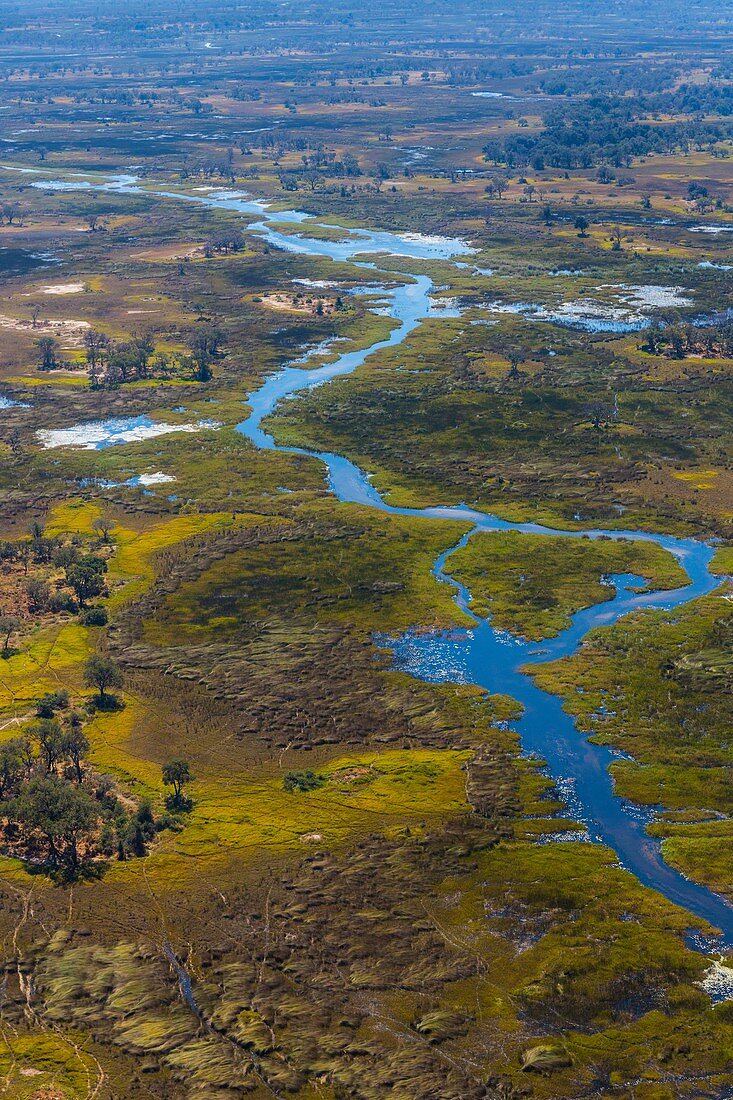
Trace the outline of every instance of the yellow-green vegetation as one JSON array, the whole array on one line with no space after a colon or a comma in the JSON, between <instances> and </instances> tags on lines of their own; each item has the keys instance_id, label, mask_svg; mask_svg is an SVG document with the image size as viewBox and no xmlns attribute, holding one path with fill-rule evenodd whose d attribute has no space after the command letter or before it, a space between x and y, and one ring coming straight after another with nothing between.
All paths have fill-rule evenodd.
<instances>
[{"instance_id":1,"label":"yellow-green vegetation","mask_svg":"<svg viewBox=\"0 0 733 1100\"><path fill-rule=\"evenodd\" d=\"M684 586L688 576L673 556L653 543L606 539L579 539L521 534L514 532L478 533L447 560L447 571L469 589L471 596L471 610L481 617L491 616L496 627L533 639L551 638L570 623L570 616L580 609L608 599L611 593L603 578L612 574L634 574L647 580L650 588L663 589Z\"/></svg>"},{"instance_id":2,"label":"yellow-green vegetation","mask_svg":"<svg viewBox=\"0 0 733 1100\"><path fill-rule=\"evenodd\" d=\"M65 1032L51 1027L29 1031L22 1026L9 1033L5 1031L0 1049L0 1070L3 1074L5 1094L17 1100L36 1100L40 1097L58 1095L57 1089L61 1089L61 1095L77 1100L89 1094L89 1090L104 1082L104 1072L95 1054L88 1049L88 1042L82 1033Z\"/></svg>"},{"instance_id":3,"label":"yellow-green vegetation","mask_svg":"<svg viewBox=\"0 0 733 1100\"><path fill-rule=\"evenodd\" d=\"M55 624L34 629L23 648L3 663L3 673L0 679L0 712L9 716L25 714L35 698L62 685L78 691L81 681L81 666L90 653L94 635L89 629L65 618ZM111 608L143 592L155 575L152 557L166 548L198 534L247 525L253 518L245 515L232 520L231 514L215 514L179 516L165 520L149 522L140 530L112 524L116 552L110 560L109 581L112 590L108 603ZM93 522L104 514L102 504L75 500L56 507L44 529L44 535L49 538L61 535L94 535ZM5 727L11 736L15 726L9 724Z\"/></svg>"},{"instance_id":4,"label":"yellow-green vegetation","mask_svg":"<svg viewBox=\"0 0 733 1100\"><path fill-rule=\"evenodd\" d=\"M462 767L469 757L467 751L388 751L378 754L334 758L322 770L327 782L315 792L285 791L282 772L223 777L220 763L190 788L196 804L183 832L161 840L147 861L146 875L159 891L168 892L203 872L219 878L233 863L261 862L266 853L276 855L288 850L295 852L314 846L339 847L357 834L394 830L412 824L468 811ZM111 878L138 874L134 864L116 866Z\"/></svg>"}]
</instances>

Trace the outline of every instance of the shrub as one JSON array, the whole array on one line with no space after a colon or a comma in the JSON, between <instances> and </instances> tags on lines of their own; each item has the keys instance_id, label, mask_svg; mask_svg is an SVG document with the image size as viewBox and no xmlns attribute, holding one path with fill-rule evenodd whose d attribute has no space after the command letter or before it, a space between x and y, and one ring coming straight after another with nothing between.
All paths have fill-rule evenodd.
<instances>
[{"instance_id":1,"label":"shrub","mask_svg":"<svg viewBox=\"0 0 733 1100\"><path fill-rule=\"evenodd\" d=\"M48 610L54 613L63 612L77 613L78 605L70 593L62 591L51 594L48 604Z\"/></svg>"},{"instance_id":2,"label":"shrub","mask_svg":"<svg viewBox=\"0 0 733 1100\"><path fill-rule=\"evenodd\" d=\"M104 607L93 607L81 612L79 619L80 623L85 626L96 626L100 627L106 625L108 621L108 613Z\"/></svg>"},{"instance_id":3,"label":"shrub","mask_svg":"<svg viewBox=\"0 0 733 1100\"><path fill-rule=\"evenodd\" d=\"M286 773L283 782L284 789L291 792L296 791L305 792L317 789L324 785L327 780L322 776L309 769L301 771L290 771Z\"/></svg>"},{"instance_id":4,"label":"shrub","mask_svg":"<svg viewBox=\"0 0 733 1100\"><path fill-rule=\"evenodd\" d=\"M69 704L69 692L65 689L56 692L48 693L41 697L38 702L36 711L37 717L45 719L52 718L56 710L61 709L65 709Z\"/></svg>"}]
</instances>

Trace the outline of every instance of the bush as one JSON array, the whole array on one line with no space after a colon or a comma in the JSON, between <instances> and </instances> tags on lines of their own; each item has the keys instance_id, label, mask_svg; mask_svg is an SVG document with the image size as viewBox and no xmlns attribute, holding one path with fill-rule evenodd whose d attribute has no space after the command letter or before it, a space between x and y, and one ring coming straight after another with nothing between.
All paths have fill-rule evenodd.
<instances>
[{"instance_id":1,"label":"bush","mask_svg":"<svg viewBox=\"0 0 733 1100\"><path fill-rule=\"evenodd\" d=\"M51 595L49 599L48 606L49 611L56 613L65 611L74 614L78 611L78 606L75 600L68 592L60 591Z\"/></svg>"},{"instance_id":2,"label":"bush","mask_svg":"<svg viewBox=\"0 0 733 1100\"><path fill-rule=\"evenodd\" d=\"M56 710L61 709L65 709L69 704L69 693L65 688L59 691L46 694L39 699L37 706L36 714L38 718L48 719L53 717Z\"/></svg>"},{"instance_id":3,"label":"bush","mask_svg":"<svg viewBox=\"0 0 733 1100\"><path fill-rule=\"evenodd\" d=\"M82 612L79 617L80 625L89 626L103 626L107 624L108 620L108 614L105 608L101 607L92 607Z\"/></svg>"},{"instance_id":4,"label":"bush","mask_svg":"<svg viewBox=\"0 0 733 1100\"><path fill-rule=\"evenodd\" d=\"M327 780L322 776L309 769L302 771L290 771L286 773L283 782L284 789L291 792L296 791L305 792L317 789L324 785Z\"/></svg>"}]
</instances>

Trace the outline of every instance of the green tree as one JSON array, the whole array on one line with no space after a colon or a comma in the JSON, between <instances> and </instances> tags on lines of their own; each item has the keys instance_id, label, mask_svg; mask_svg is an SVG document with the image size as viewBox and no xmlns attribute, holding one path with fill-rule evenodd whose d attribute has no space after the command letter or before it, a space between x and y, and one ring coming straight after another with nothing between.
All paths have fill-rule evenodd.
<instances>
[{"instance_id":1,"label":"green tree","mask_svg":"<svg viewBox=\"0 0 733 1100\"><path fill-rule=\"evenodd\" d=\"M40 337L36 343L40 356L39 369L43 371L49 371L55 369L58 365L58 360L57 356L58 348L58 343L55 338L48 336Z\"/></svg>"},{"instance_id":2,"label":"green tree","mask_svg":"<svg viewBox=\"0 0 733 1100\"><path fill-rule=\"evenodd\" d=\"M90 743L83 730L80 718L73 714L70 719L69 728L63 732L62 743L62 749L64 756L71 760L75 770L78 783L83 783L83 773L82 762L90 750Z\"/></svg>"},{"instance_id":3,"label":"green tree","mask_svg":"<svg viewBox=\"0 0 733 1100\"><path fill-rule=\"evenodd\" d=\"M25 772L25 758L26 744L25 739L18 738L5 742L0 748L0 799L6 799L21 782Z\"/></svg>"},{"instance_id":4,"label":"green tree","mask_svg":"<svg viewBox=\"0 0 733 1100\"><path fill-rule=\"evenodd\" d=\"M91 835L98 822L98 810L88 793L53 776L31 779L9 808L9 818L18 822L31 832L40 832L46 840L49 859L53 866L63 865L74 874L80 865L79 842L84 839L91 840Z\"/></svg>"},{"instance_id":5,"label":"green tree","mask_svg":"<svg viewBox=\"0 0 733 1100\"><path fill-rule=\"evenodd\" d=\"M84 669L84 682L87 687L97 687L100 702L103 706L109 700L108 691L112 688L122 688L124 680L122 672L118 664L110 658L99 655L94 655L86 663Z\"/></svg>"},{"instance_id":6,"label":"green tree","mask_svg":"<svg viewBox=\"0 0 733 1100\"><path fill-rule=\"evenodd\" d=\"M20 629L21 623L20 619L15 615L0 615L0 635L3 639L3 644L1 653L2 657L8 658L10 648L10 642L12 635Z\"/></svg>"},{"instance_id":7,"label":"green tree","mask_svg":"<svg viewBox=\"0 0 733 1100\"><path fill-rule=\"evenodd\" d=\"M73 588L81 607L84 607L87 600L102 594L105 590L104 573L107 567L103 559L92 555L84 555L65 569L67 583Z\"/></svg>"},{"instance_id":8,"label":"green tree","mask_svg":"<svg viewBox=\"0 0 733 1100\"><path fill-rule=\"evenodd\" d=\"M163 784L174 787L171 802L173 806L180 807L183 803L183 787L192 780L188 763L182 759L176 758L165 764L162 769Z\"/></svg>"},{"instance_id":9,"label":"green tree","mask_svg":"<svg viewBox=\"0 0 733 1100\"><path fill-rule=\"evenodd\" d=\"M103 333L90 329L85 333L84 342L87 363L89 367L90 384L94 388L99 385L102 370L107 358L111 344L109 337Z\"/></svg>"},{"instance_id":10,"label":"green tree","mask_svg":"<svg viewBox=\"0 0 733 1100\"><path fill-rule=\"evenodd\" d=\"M39 744L42 759L49 774L54 770L59 760L63 759L65 752L65 740L61 725L56 719L42 719L35 725L34 732Z\"/></svg>"}]
</instances>

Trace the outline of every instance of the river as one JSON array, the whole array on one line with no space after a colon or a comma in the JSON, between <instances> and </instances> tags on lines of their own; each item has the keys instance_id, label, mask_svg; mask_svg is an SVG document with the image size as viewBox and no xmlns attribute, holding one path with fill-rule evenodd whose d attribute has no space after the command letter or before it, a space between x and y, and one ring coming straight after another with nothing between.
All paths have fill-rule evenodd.
<instances>
[{"instance_id":1,"label":"river","mask_svg":"<svg viewBox=\"0 0 733 1100\"><path fill-rule=\"evenodd\" d=\"M466 612L471 595L444 572L448 557L478 531L513 531L539 535L605 537L652 541L672 553L688 573L689 584L679 590L637 593L630 590L639 578L624 576L611 578L608 601L576 613L570 627L551 640L531 643L494 629L490 619L476 619L473 628L447 633L409 632L401 638L380 641L391 646L397 666L428 682L471 682L491 693L509 694L523 706L522 716L513 724L525 751L540 755L547 763L547 771L566 798L573 817L587 826L589 840L606 844L616 852L620 863L643 883L721 931L718 947L733 945L733 907L723 897L683 876L663 860L660 843L645 832L653 812L616 796L608 768L619 756L607 747L590 744L563 708L561 699L538 688L532 676L533 667L575 653L591 628L610 625L630 612L646 608L671 610L714 591L722 581L709 570L715 548L698 540L635 530L555 530L531 523L513 523L463 505L400 509L384 501L364 472L342 455L280 446L261 424L282 399L352 372L377 351L401 343L427 317L446 314L432 302L433 283L428 276L416 272L405 285L380 286L380 277L392 282L395 274L377 266L380 253L411 259L453 261L471 255L471 246L459 240L365 229L351 230L340 240L328 241L307 236L308 215L297 211L276 211L240 192L208 189L197 194L145 189L145 193L162 198L199 203L257 218L248 228L279 249L350 263L365 271L365 292L378 293L395 325L388 337L360 350L345 351L335 361L319 366L285 366L246 398L250 413L237 428L258 448L310 455L324 462L330 489L340 501L368 506L387 514L472 523L472 530L435 561L434 574L439 580L454 585L456 603ZM133 177L121 176L107 182L37 181L32 186L66 191L86 187L140 194L144 191ZM288 223L297 230L297 237L279 231L272 223Z\"/></svg>"}]
</instances>

